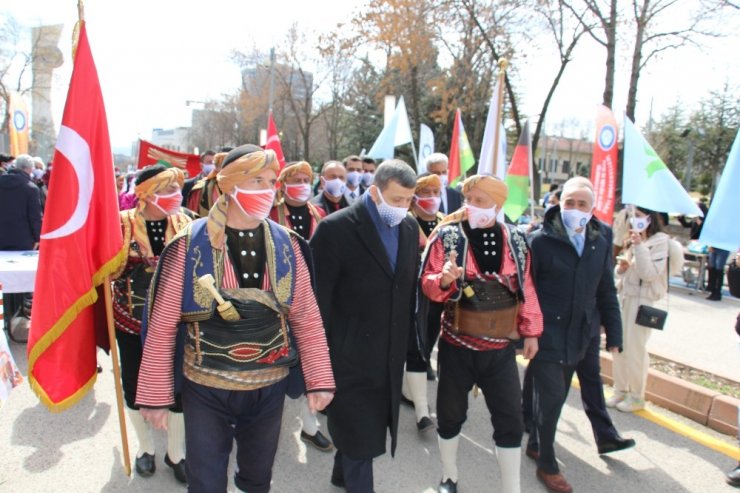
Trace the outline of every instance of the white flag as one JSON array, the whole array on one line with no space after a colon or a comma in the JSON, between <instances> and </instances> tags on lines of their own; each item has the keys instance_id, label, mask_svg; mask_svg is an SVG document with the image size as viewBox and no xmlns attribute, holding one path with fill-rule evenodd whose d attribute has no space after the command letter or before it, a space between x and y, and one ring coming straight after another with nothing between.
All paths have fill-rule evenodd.
<instances>
[{"instance_id":1,"label":"white flag","mask_svg":"<svg viewBox=\"0 0 740 493\"><path fill-rule=\"evenodd\" d=\"M417 169L417 173L420 175L426 172L426 159L430 154L434 153L434 136L432 130L426 124L421 124L419 138L419 157Z\"/></svg>"},{"instance_id":2,"label":"white flag","mask_svg":"<svg viewBox=\"0 0 740 493\"><path fill-rule=\"evenodd\" d=\"M478 163L477 174L488 175L493 175L493 168L494 148L498 153L496 176L502 180L505 178L506 162L506 143L505 132L502 124L499 125L498 140L497 144L494 143L495 135L495 129L497 117L497 110L499 106L498 95L498 81L493 89L489 107L480 156Z\"/></svg>"},{"instance_id":3,"label":"white flag","mask_svg":"<svg viewBox=\"0 0 740 493\"><path fill-rule=\"evenodd\" d=\"M409 143L413 140L409 121L403 96L401 96L395 110L396 125L395 134L394 145L397 146Z\"/></svg>"},{"instance_id":4,"label":"white flag","mask_svg":"<svg viewBox=\"0 0 740 493\"><path fill-rule=\"evenodd\" d=\"M401 96L392 116L388 123L383 129L368 153L368 155L375 158L390 159L394 157L394 149L396 146L412 142L412 138L410 126L403 97Z\"/></svg>"}]
</instances>

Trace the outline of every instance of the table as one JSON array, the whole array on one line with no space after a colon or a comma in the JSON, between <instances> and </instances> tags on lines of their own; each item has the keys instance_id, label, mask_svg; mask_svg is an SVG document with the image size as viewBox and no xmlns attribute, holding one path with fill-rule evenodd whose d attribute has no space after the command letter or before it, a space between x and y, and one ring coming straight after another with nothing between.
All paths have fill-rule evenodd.
<instances>
[{"instance_id":1,"label":"table","mask_svg":"<svg viewBox=\"0 0 740 493\"><path fill-rule=\"evenodd\" d=\"M694 282L694 287L696 291L704 290L705 287L704 283L708 254L696 253L688 251L688 249L684 249L684 259L686 263L684 269L692 267L691 264L696 263L698 273ZM691 284L691 281L684 276L684 281L687 285Z\"/></svg>"},{"instance_id":2,"label":"table","mask_svg":"<svg viewBox=\"0 0 740 493\"><path fill-rule=\"evenodd\" d=\"M0 285L2 285L2 292L7 294L12 293L34 292L36 271L38 266L38 251L0 251Z\"/></svg>"}]
</instances>

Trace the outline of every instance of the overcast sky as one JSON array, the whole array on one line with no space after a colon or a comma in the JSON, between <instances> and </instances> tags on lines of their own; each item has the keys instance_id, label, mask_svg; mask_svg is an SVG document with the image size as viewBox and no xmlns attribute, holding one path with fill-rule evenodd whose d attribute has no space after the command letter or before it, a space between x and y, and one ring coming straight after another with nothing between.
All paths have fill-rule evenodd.
<instances>
[{"instance_id":1,"label":"overcast sky","mask_svg":"<svg viewBox=\"0 0 740 493\"><path fill-rule=\"evenodd\" d=\"M235 91L240 85L240 69L228 59L232 49L250 51L254 47L266 51L283 37L292 23L297 21L303 30L328 31L340 20L349 20L360 0L331 1L275 0L266 2L218 0L129 0L125 1L88 0L85 5L88 34L103 90L113 149L128 151L137 137L150 138L152 128L168 128L190 125L190 109L185 101L218 98L221 94ZM709 41L704 51L688 48L668 54L645 69L639 89L638 124L646 120L651 98L654 102L656 116L680 98L690 108L711 90L721 88L726 80L738 87L740 83L740 64L737 57L740 34L727 38ZM593 119L603 91L604 48L585 39L566 72L548 113L549 123L568 118L575 118L587 123ZM77 15L76 0L0 0L0 13L9 13L24 25L65 24L60 46L66 63L55 72L53 96L55 124L59 125L71 69L70 38ZM557 67L557 59L541 55L547 51L534 45L526 60L511 60L512 64L519 63L526 94L522 112L535 119ZM624 55L619 61L614 108L624 108L628 83L627 60Z\"/></svg>"}]
</instances>

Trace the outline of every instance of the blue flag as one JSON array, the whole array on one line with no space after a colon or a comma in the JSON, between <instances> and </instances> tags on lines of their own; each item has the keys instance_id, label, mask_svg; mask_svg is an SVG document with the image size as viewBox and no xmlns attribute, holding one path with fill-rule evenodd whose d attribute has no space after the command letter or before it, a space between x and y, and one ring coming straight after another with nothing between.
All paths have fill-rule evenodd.
<instances>
[{"instance_id":1,"label":"blue flag","mask_svg":"<svg viewBox=\"0 0 740 493\"><path fill-rule=\"evenodd\" d=\"M623 170L622 203L640 206L658 212L703 216L701 210L650 145L642 136L632 122L625 116L624 123L624 147Z\"/></svg>"},{"instance_id":2,"label":"blue flag","mask_svg":"<svg viewBox=\"0 0 740 493\"><path fill-rule=\"evenodd\" d=\"M737 250L740 245L740 228L737 224L737 215L740 210L740 165L740 130L736 137L715 193L700 236L699 241L707 245L732 252Z\"/></svg>"}]
</instances>

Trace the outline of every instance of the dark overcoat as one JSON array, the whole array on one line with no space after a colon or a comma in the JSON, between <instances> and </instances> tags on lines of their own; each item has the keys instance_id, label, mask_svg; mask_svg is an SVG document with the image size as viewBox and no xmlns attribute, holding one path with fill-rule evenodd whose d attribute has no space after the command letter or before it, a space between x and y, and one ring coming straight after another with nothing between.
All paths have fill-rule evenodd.
<instances>
[{"instance_id":1,"label":"dark overcoat","mask_svg":"<svg viewBox=\"0 0 740 493\"><path fill-rule=\"evenodd\" d=\"M376 227L364 202L360 200L351 206L330 215L320 222L310 242L314 257L318 302L325 327L337 389L334 399L327 411L329 431L336 446L343 454L353 459L369 459L385 454L388 428L391 435L391 452L395 452L402 380L408 337L414 318L416 281L418 265L418 225L410 215L399 224L399 243L395 272L392 267Z\"/></svg>"}]
</instances>

